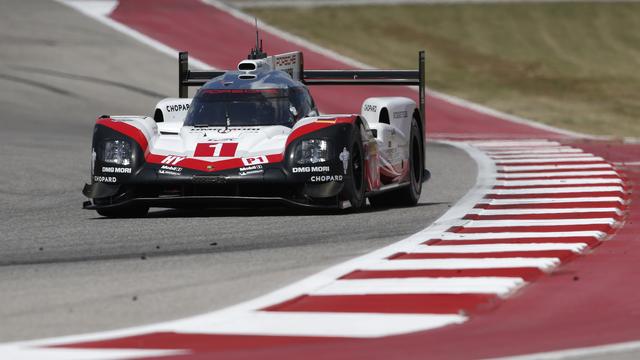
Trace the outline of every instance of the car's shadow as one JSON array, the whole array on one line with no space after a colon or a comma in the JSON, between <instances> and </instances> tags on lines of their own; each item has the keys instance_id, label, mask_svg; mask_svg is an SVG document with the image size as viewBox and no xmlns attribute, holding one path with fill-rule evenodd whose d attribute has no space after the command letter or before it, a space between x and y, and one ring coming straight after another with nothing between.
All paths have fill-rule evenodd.
<instances>
[{"instance_id":1,"label":"car's shadow","mask_svg":"<svg viewBox=\"0 0 640 360\"><path fill-rule=\"evenodd\" d=\"M337 209L322 209L291 207L231 207L209 208L173 209L153 209L147 214L146 218L191 218L214 217L222 218L227 217L276 217L299 216L342 216L352 214L360 214L373 213L396 209L409 209L419 207L424 207L448 204L447 202L430 202L426 203L420 203L411 207L373 207L368 205L357 212L352 212L347 209L343 210ZM96 216L92 220L105 220L110 218Z\"/></svg>"}]
</instances>

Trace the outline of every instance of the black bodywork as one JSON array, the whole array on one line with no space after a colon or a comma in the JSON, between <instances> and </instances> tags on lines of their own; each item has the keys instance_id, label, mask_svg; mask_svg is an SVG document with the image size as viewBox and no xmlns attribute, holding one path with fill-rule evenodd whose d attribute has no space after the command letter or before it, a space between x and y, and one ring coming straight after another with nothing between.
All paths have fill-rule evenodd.
<instances>
[{"instance_id":1,"label":"black bodywork","mask_svg":"<svg viewBox=\"0 0 640 360\"><path fill-rule=\"evenodd\" d=\"M265 201L317 207L340 207L339 195L347 176L336 150L348 145L354 124L342 123L315 131L297 138L287 146L281 162L256 165L212 172L199 171L174 165L153 164L145 162L142 148L125 135L110 128L99 124L95 127L93 141L96 154L92 184L86 184L82 193L95 201L85 203L84 209L110 208L135 203L151 206L176 208L198 205L213 205L247 201ZM294 149L305 139L324 139L330 142L329 162L313 165L299 165L295 163ZM132 162L130 167L122 167L101 161L103 149L99 144L106 139L132 141ZM333 178L341 181L315 181L319 178L323 180Z\"/></svg>"}]
</instances>

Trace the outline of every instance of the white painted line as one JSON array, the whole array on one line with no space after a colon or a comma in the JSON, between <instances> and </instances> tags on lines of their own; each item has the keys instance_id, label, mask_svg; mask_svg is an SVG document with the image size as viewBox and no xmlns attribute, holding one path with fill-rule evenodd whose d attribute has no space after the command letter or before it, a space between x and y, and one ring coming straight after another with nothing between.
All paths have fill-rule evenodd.
<instances>
[{"instance_id":1,"label":"white painted line","mask_svg":"<svg viewBox=\"0 0 640 360\"><path fill-rule=\"evenodd\" d=\"M562 162L586 162L584 163L593 162L604 162L604 158L592 156L590 157L574 157L550 158L552 159L546 158L520 159L495 159L497 163L504 164L523 163L532 164L539 163Z\"/></svg>"},{"instance_id":2,"label":"white painted line","mask_svg":"<svg viewBox=\"0 0 640 360\"><path fill-rule=\"evenodd\" d=\"M590 202L615 202L624 203L624 200L620 197L615 196L611 197L592 197L570 198L539 198L517 199L486 199L478 204L505 205L524 205L529 204L552 203L584 203L584 207L588 207Z\"/></svg>"},{"instance_id":3,"label":"white painted line","mask_svg":"<svg viewBox=\"0 0 640 360\"><path fill-rule=\"evenodd\" d=\"M0 348L0 353L3 359L19 359L23 360L27 359L66 360L72 359L75 360L101 360L122 359L161 358L167 356L187 355L192 352L188 350L160 350L150 349L146 350L140 349L90 349L68 348L40 348L36 347L30 348L26 348L14 345L2 345Z\"/></svg>"},{"instance_id":4,"label":"white painted line","mask_svg":"<svg viewBox=\"0 0 640 360\"><path fill-rule=\"evenodd\" d=\"M503 178L516 179L520 178L539 177L556 177L583 176L593 176L614 175L618 176L617 172L613 170L600 170L596 171L580 171L546 172L538 172L516 173L498 173L496 177Z\"/></svg>"},{"instance_id":5,"label":"white painted line","mask_svg":"<svg viewBox=\"0 0 640 360\"><path fill-rule=\"evenodd\" d=\"M623 212L617 208L599 208L595 207L593 208L557 208L535 209L482 209L478 208L471 211L470 214L483 215L518 215L541 214L571 214L575 213L577 218L580 218L580 213L605 213L614 212L619 215Z\"/></svg>"},{"instance_id":6,"label":"white painted line","mask_svg":"<svg viewBox=\"0 0 640 360\"><path fill-rule=\"evenodd\" d=\"M470 220L462 226L465 228L488 227L506 227L533 226L552 226L575 225L587 225L604 224L613 225L618 221L611 218L595 218L593 219L545 219L523 220Z\"/></svg>"},{"instance_id":7,"label":"white painted line","mask_svg":"<svg viewBox=\"0 0 640 360\"><path fill-rule=\"evenodd\" d=\"M449 232L442 234L439 238L443 240L474 240L513 239L542 238L556 239L561 242L563 237L592 237L597 239L601 239L605 237L606 233L599 231L565 231L563 232L521 232L499 233L453 233Z\"/></svg>"},{"instance_id":8,"label":"white painted line","mask_svg":"<svg viewBox=\"0 0 640 360\"><path fill-rule=\"evenodd\" d=\"M548 243L528 243L484 244L462 245L423 245L409 250L413 253L476 253L499 252L526 251L568 250L579 253L586 249L587 244L583 243L559 243L552 242Z\"/></svg>"},{"instance_id":9,"label":"white painted line","mask_svg":"<svg viewBox=\"0 0 640 360\"><path fill-rule=\"evenodd\" d=\"M585 192L589 193L594 192L614 192L616 191L624 193L622 186L590 186L588 187L564 187L542 188L513 189L495 189L489 192L489 194L504 195L513 194L511 195L524 194L549 194L572 193L581 193Z\"/></svg>"},{"instance_id":10,"label":"white painted line","mask_svg":"<svg viewBox=\"0 0 640 360\"><path fill-rule=\"evenodd\" d=\"M618 183L622 183L622 179L618 178L584 178L580 179L557 179L535 180L502 180L496 182L496 186L534 186L557 185L592 185L601 184Z\"/></svg>"},{"instance_id":11,"label":"white painted line","mask_svg":"<svg viewBox=\"0 0 640 360\"><path fill-rule=\"evenodd\" d=\"M390 294L463 294L474 293L506 295L525 284L523 279L516 277L453 277L451 278L403 278L379 279L338 280L309 294L312 295L345 295Z\"/></svg>"},{"instance_id":12,"label":"white painted line","mask_svg":"<svg viewBox=\"0 0 640 360\"><path fill-rule=\"evenodd\" d=\"M559 265L561 261L557 258L480 258L482 259L472 258L468 259L462 258L449 258L445 259L417 259L395 260L382 260L363 265L360 270L411 270L464 269L484 269L501 268L532 267L539 268L547 271Z\"/></svg>"},{"instance_id":13,"label":"white painted line","mask_svg":"<svg viewBox=\"0 0 640 360\"><path fill-rule=\"evenodd\" d=\"M499 150L485 151L489 156L498 155L519 155L542 154L552 154L575 153L583 153L583 150L574 148L569 146L560 146L562 147L544 148L537 149L527 148L513 149L503 150Z\"/></svg>"},{"instance_id":14,"label":"white painted line","mask_svg":"<svg viewBox=\"0 0 640 360\"><path fill-rule=\"evenodd\" d=\"M493 360L549 360L572 359L585 359L589 358L614 359L627 359L638 358L634 355L640 350L640 341L630 341L632 342L617 343L590 347L578 348L555 351L550 352L538 353L516 356L505 357ZM617 357L615 354L621 354ZM627 353L626 355L622 353Z\"/></svg>"},{"instance_id":15,"label":"white painted line","mask_svg":"<svg viewBox=\"0 0 640 360\"><path fill-rule=\"evenodd\" d=\"M502 150L502 149L516 147L516 148L531 147L557 147L562 146L559 142L555 141L539 140L497 140L493 141L468 141L471 145L477 147L489 150L495 148Z\"/></svg>"},{"instance_id":16,"label":"white painted line","mask_svg":"<svg viewBox=\"0 0 640 360\"><path fill-rule=\"evenodd\" d=\"M534 154L524 153L526 154L510 155L491 155L491 158L495 160L506 159L544 159L567 158L573 159L584 158L590 158L595 156L589 153L554 153L538 154Z\"/></svg>"},{"instance_id":17,"label":"white painted line","mask_svg":"<svg viewBox=\"0 0 640 360\"><path fill-rule=\"evenodd\" d=\"M610 169L613 167L607 163L603 163L593 164L585 163L587 164L563 165L519 165L501 166L497 166L497 169L500 170L509 172L518 171L527 171L554 170L586 169Z\"/></svg>"},{"instance_id":18,"label":"white painted line","mask_svg":"<svg viewBox=\"0 0 640 360\"><path fill-rule=\"evenodd\" d=\"M466 320L465 316L450 314L397 314L363 313L307 312L286 312L252 311L243 313L231 319L224 319L220 321L206 321L200 319L183 324L177 330L182 333L214 334L253 335L347 337L356 337L365 338L389 336L432 329L451 324L459 324Z\"/></svg>"},{"instance_id":19,"label":"white painted line","mask_svg":"<svg viewBox=\"0 0 640 360\"><path fill-rule=\"evenodd\" d=\"M541 147L537 148L531 147L527 147L515 148L517 147L502 149L486 149L478 148L482 151L485 151L489 156L514 155L523 155L527 154L531 155L544 154L564 154L585 153L583 152L574 152L575 148L566 146L561 146L557 147Z\"/></svg>"},{"instance_id":20,"label":"white painted line","mask_svg":"<svg viewBox=\"0 0 640 360\"><path fill-rule=\"evenodd\" d=\"M449 228L457 224L462 216L468 213L483 197L487 188L493 187L495 168L492 161L483 153L464 143L446 141L441 142L462 149L478 164L478 175L475 186L449 210L425 229L398 242L334 266L282 288L259 297L218 311L206 313L189 318L154 324L110 331L12 343L11 346L27 348L57 345L61 344L103 340L150 333L150 332L179 331L189 328L191 332L197 333L212 324L227 321L240 321L244 322L262 320L254 317L246 317L247 313L277 304L308 293L358 269L364 264L386 258L408 247L420 245L427 239L438 238ZM451 321L436 322L434 318L410 316L412 318L396 318L402 326L397 333L425 330L450 324L462 322L467 318L458 317ZM388 326L388 317L378 322L367 323L363 336L376 332L382 337ZM355 322L363 323L366 318L342 318L340 325L349 327ZM295 322L303 325L314 326L313 320L308 322L303 313ZM412 328L405 327L406 323L412 321L420 322L419 326ZM356 330L349 335L355 336Z\"/></svg>"}]
</instances>

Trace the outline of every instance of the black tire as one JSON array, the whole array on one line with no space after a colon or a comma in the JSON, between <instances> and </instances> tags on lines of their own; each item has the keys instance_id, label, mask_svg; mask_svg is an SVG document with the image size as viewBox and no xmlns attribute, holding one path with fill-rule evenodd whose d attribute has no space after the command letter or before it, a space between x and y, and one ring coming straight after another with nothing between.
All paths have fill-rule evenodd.
<instances>
[{"instance_id":1,"label":"black tire","mask_svg":"<svg viewBox=\"0 0 640 360\"><path fill-rule=\"evenodd\" d=\"M96 211L99 215L110 218L138 218L146 216L148 212L149 208L148 206L134 205L128 205L119 207L98 209Z\"/></svg>"},{"instance_id":2,"label":"black tire","mask_svg":"<svg viewBox=\"0 0 640 360\"><path fill-rule=\"evenodd\" d=\"M349 146L349 156L347 172L344 183L344 188L341 194L342 200L348 200L351 204L350 210L355 211L359 210L366 204L365 191L366 185L365 180L364 152L360 125L357 125L352 134Z\"/></svg>"},{"instance_id":3,"label":"black tire","mask_svg":"<svg viewBox=\"0 0 640 360\"><path fill-rule=\"evenodd\" d=\"M424 172L424 156L422 136L416 119L414 118L412 122L409 148L410 152L409 159L409 175L410 181L408 185L398 189L383 193L379 195L370 197L369 200L372 206L379 207L415 206L418 202L421 194Z\"/></svg>"}]
</instances>

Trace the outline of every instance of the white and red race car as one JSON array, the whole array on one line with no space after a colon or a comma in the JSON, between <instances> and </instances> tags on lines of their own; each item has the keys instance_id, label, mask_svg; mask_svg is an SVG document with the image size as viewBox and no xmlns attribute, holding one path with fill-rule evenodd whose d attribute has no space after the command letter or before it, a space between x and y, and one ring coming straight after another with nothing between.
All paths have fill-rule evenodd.
<instances>
[{"instance_id":1,"label":"white and red race car","mask_svg":"<svg viewBox=\"0 0 640 360\"><path fill-rule=\"evenodd\" d=\"M257 45L247 59L240 62L236 71L189 71L187 52L179 54L179 98L164 99L157 104L154 116L101 116L97 121L93 132L91 183L85 185L83 192L90 200L84 203L84 208L95 210L101 215L112 217L144 216L150 207L209 207L248 202L278 202L310 207L359 209L365 205L367 197L373 206L416 205L421 193L422 184L430 175L425 169L424 74L424 52L420 52L418 70L304 70L300 51L268 57ZM395 97L366 98L359 114L320 115L306 85L355 85L419 85L419 105L409 98ZM193 98L187 98L188 86L201 86Z\"/></svg>"}]
</instances>

